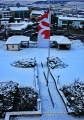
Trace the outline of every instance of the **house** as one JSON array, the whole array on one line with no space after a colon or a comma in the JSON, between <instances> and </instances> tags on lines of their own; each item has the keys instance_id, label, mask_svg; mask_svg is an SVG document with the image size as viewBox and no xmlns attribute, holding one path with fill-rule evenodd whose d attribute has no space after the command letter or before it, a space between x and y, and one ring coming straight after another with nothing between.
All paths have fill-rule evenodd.
<instances>
[{"instance_id":1,"label":"house","mask_svg":"<svg viewBox=\"0 0 84 120\"><path fill-rule=\"evenodd\" d=\"M84 25L84 18L74 17L67 17L59 16L58 19L58 27L62 27L67 26L68 21L69 21L69 25L75 27L75 28L79 28L81 24L83 27Z\"/></svg>"},{"instance_id":2,"label":"house","mask_svg":"<svg viewBox=\"0 0 84 120\"><path fill-rule=\"evenodd\" d=\"M30 18L32 21L33 17L37 22L38 20L38 18L45 13L44 12L42 9L42 11L32 10L31 15L30 13Z\"/></svg>"},{"instance_id":3,"label":"house","mask_svg":"<svg viewBox=\"0 0 84 120\"><path fill-rule=\"evenodd\" d=\"M67 37L63 36L50 36L50 43L54 43L58 49L70 49L71 47L71 42Z\"/></svg>"},{"instance_id":4,"label":"house","mask_svg":"<svg viewBox=\"0 0 84 120\"><path fill-rule=\"evenodd\" d=\"M17 51L21 49L22 46L28 47L29 45L29 43L30 37L28 37L21 35L17 35L19 36L13 36L8 38L6 42L6 50L13 50L11 51L16 50L17 50Z\"/></svg>"}]
</instances>

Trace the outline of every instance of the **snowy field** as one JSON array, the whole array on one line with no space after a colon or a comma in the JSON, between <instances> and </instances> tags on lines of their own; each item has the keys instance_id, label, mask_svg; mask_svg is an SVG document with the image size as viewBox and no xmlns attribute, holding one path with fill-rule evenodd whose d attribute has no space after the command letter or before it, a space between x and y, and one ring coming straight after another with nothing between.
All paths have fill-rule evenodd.
<instances>
[{"instance_id":1,"label":"snowy field","mask_svg":"<svg viewBox=\"0 0 84 120\"><path fill-rule=\"evenodd\" d=\"M10 65L13 61L19 60L23 58L32 58L36 57L37 62L38 66L39 80L40 94L42 102L42 116L37 116L31 117L33 116L25 117L21 117L23 116L17 117L17 120L56 120L84 120L84 117L78 117L70 115L68 115L65 107L59 95L55 90L53 84L50 77L49 78L49 87L51 88L54 102L55 105L53 109L48 92L48 87L46 86L46 82L43 73L43 69L41 65L41 61L43 63L45 70L47 70L46 65L46 59L48 56L48 49L39 49L34 47L34 46L30 48L23 48L22 50L18 51L9 51L5 50L5 41L0 41L0 82L13 80L19 83L21 87L22 86L29 86L33 87L33 75L34 77L33 69L31 68L16 68ZM84 44L79 40L73 40L72 42L71 49L69 50L59 50L55 48L51 48L50 51L50 56L57 57L59 57L62 61L68 65L66 68L57 68L53 69L53 72L55 75L57 79L59 75L60 76L59 80L59 84L61 88L64 84L67 85L68 85L74 82L75 79L79 79L79 81L84 81ZM0 120L4 120L5 119L0 119Z\"/></svg>"},{"instance_id":2,"label":"snowy field","mask_svg":"<svg viewBox=\"0 0 84 120\"><path fill-rule=\"evenodd\" d=\"M61 68L55 69L53 70L55 75L58 76L60 76L59 81L59 85L63 86L63 84L68 85L69 85L73 82L72 81L78 80L79 78L79 81L84 81L84 44L82 42L78 41L72 41L72 45L71 50L67 51L63 51L62 49L62 51L58 51L56 52L56 56L58 56L62 61L68 65L68 67L60 69Z\"/></svg>"},{"instance_id":3,"label":"snowy field","mask_svg":"<svg viewBox=\"0 0 84 120\"><path fill-rule=\"evenodd\" d=\"M0 74L1 72L0 78L0 82L3 81L13 81L19 83L20 88L21 87L25 87L28 86L34 88L34 69L32 68L28 68L22 69L24 68L18 68L11 65L11 64L14 60L14 59L17 60L17 55L16 57L15 55L13 60L13 56L8 55L10 56L9 57L5 57L7 56L0 57L0 62L1 60L0 65Z\"/></svg>"}]
</instances>

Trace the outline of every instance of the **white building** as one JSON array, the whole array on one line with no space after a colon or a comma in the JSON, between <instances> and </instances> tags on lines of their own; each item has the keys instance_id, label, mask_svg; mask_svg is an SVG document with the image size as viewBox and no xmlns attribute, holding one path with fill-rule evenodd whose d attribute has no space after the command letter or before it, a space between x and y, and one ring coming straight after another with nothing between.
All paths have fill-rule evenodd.
<instances>
[{"instance_id":1,"label":"white building","mask_svg":"<svg viewBox=\"0 0 84 120\"><path fill-rule=\"evenodd\" d=\"M70 21L70 25L74 27L79 28L79 27L84 25L84 18L70 17L65 17L61 16L61 18L59 15L58 20L58 27L66 26L67 25L67 21Z\"/></svg>"},{"instance_id":2,"label":"white building","mask_svg":"<svg viewBox=\"0 0 84 120\"><path fill-rule=\"evenodd\" d=\"M71 47L71 43L72 43L68 38L64 36L60 36L56 35L57 36L50 36L50 43L53 43L51 42L55 43L55 44L58 49L62 48L67 49L69 50Z\"/></svg>"},{"instance_id":3,"label":"white building","mask_svg":"<svg viewBox=\"0 0 84 120\"><path fill-rule=\"evenodd\" d=\"M8 11L4 10L6 11L2 10L1 12L2 18L8 18L12 17L11 12L12 11Z\"/></svg>"},{"instance_id":4,"label":"white building","mask_svg":"<svg viewBox=\"0 0 84 120\"><path fill-rule=\"evenodd\" d=\"M27 48L29 45L29 43L30 37L22 36L24 35L21 35L17 36L13 36L8 38L6 42L6 49L8 50L12 50L12 51L16 50L16 51L20 50L21 46L21 45L25 45Z\"/></svg>"}]
</instances>

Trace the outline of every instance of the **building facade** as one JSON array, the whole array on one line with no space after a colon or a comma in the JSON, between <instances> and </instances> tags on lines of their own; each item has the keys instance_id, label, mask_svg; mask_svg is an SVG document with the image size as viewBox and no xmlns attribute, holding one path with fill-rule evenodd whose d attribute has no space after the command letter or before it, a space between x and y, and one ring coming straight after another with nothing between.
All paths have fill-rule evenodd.
<instances>
[{"instance_id":1,"label":"building facade","mask_svg":"<svg viewBox=\"0 0 84 120\"><path fill-rule=\"evenodd\" d=\"M2 18L8 18L12 17L11 12L12 11L2 10L1 12Z\"/></svg>"},{"instance_id":2,"label":"building facade","mask_svg":"<svg viewBox=\"0 0 84 120\"><path fill-rule=\"evenodd\" d=\"M83 27L84 25L84 18L70 17L58 17L58 27L67 27L68 22L69 22L69 26L72 26L76 28L80 28L80 26Z\"/></svg>"},{"instance_id":3,"label":"building facade","mask_svg":"<svg viewBox=\"0 0 84 120\"><path fill-rule=\"evenodd\" d=\"M29 11L28 7L9 7L10 10L13 18L20 18L25 19L23 18L28 18L28 9Z\"/></svg>"}]
</instances>

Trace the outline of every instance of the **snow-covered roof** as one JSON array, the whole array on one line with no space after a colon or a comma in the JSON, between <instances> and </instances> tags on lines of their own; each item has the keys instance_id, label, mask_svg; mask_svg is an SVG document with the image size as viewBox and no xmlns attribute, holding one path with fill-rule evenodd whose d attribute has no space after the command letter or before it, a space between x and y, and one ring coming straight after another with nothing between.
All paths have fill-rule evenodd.
<instances>
[{"instance_id":1,"label":"snow-covered roof","mask_svg":"<svg viewBox=\"0 0 84 120\"><path fill-rule=\"evenodd\" d=\"M26 42L24 41L29 41L30 39L31 38L26 36L20 35L16 36L13 36L8 38L6 42L6 44L19 44L23 41Z\"/></svg>"},{"instance_id":2,"label":"snow-covered roof","mask_svg":"<svg viewBox=\"0 0 84 120\"><path fill-rule=\"evenodd\" d=\"M58 17L59 20L69 20L80 21L84 21L84 18L80 18L72 17Z\"/></svg>"},{"instance_id":3,"label":"snow-covered roof","mask_svg":"<svg viewBox=\"0 0 84 120\"><path fill-rule=\"evenodd\" d=\"M0 19L1 21L5 20L5 21L10 19L8 18L2 18Z\"/></svg>"},{"instance_id":4,"label":"snow-covered roof","mask_svg":"<svg viewBox=\"0 0 84 120\"><path fill-rule=\"evenodd\" d=\"M6 13L10 13L12 12L8 10L4 10L1 12Z\"/></svg>"},{"instance_id":5,"label":"snow-covered roof","mask_svg":"<svg viewBox=\"0 0 84 120\"><path fill-rule=\"evenodd\" d=\"M23 22L19 23L15 22L17 23L10 23L10 26L11 30L20 30L25 29L28 25L32 25L34 23L32 22Z\"/></svg>"},{"instance_id":6,"label":"snow-covered roof","mask_svg":"<svg viewBox=\"0 0 84 120\"><path fill-rule=\"evenodd\" d=\"M28 7L9 7L11 11L25 11L23 10L27 11L28 9Z\"/></svg>"},{"instance_id":7,"label":"snow-covered roof","mask_svg":"<svg viewBox=\"0 0 84 120\"><path fill-rule=\"evenodd\" d=\"M39 15L43 15L44 13L43 9L42 11L32 10L31 14L29 15L35 14Z\"/></svg>"},{"instance_id":8,"label":"snow-covered roof","mask_svg":"<svg viewBox=\"0 0 84 120\"><path fill-rule=\"evenodd\" d=\"M63 36L50 36L50 40L51 42L54 41L58 43L56 44L71 44L71 42L67 37Z\"/></svg>"}]
</instances>

